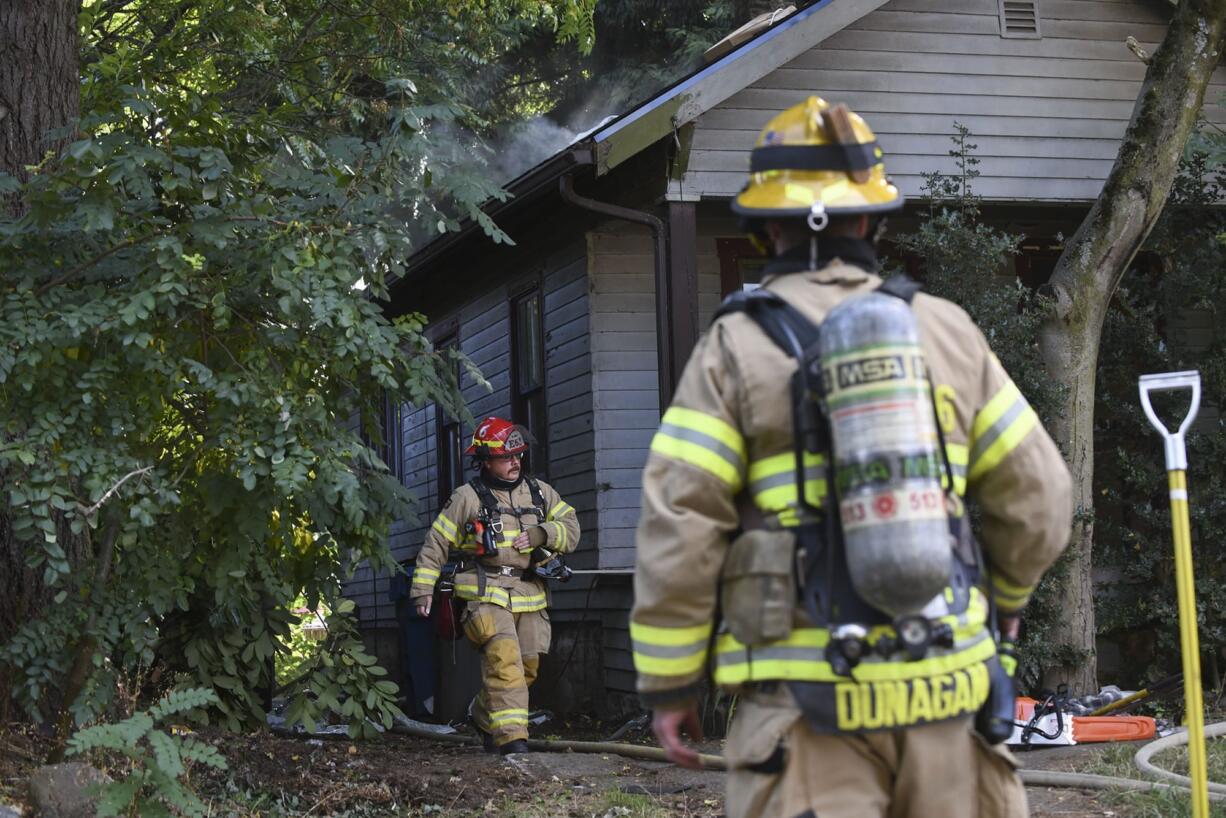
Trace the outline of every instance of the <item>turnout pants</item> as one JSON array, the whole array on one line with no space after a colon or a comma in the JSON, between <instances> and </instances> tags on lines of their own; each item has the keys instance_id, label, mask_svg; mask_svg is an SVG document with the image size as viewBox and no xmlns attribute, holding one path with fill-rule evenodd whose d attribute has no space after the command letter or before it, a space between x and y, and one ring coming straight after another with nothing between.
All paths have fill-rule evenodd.
<instances>
[{"instance_id":1,"label":"turnout pants","mask_svg":"<svg viewBox=\"0 0 1226 818\"><path fill-rule=\"evenodd\" d=\"M546 610L515 614L503 607L488 603L469 602L463 627L466 637L480 651L483 686L474 703L472 714L478 726L493 736L497 745L501 746L514 740L527 738L529 696L528 687L536 680L541 655L548 652L551 634L550 624Z\"/></svg>"},{"instance_id":2,"label":"turnout pants","mask_svg":"<svg viewBox=\"0 0 1226 818\"><path fill-rule=\"evenodd\" d=\"M792 703L770 705L741 699L724 752L729 765L726 805L727 818L1002 818L1024 818L1029 815L1024 788L1015 772L1016 762L1004 746L989 746L974 732L969 717L912 728L855 735L813 733Z\"/></svg>"}]
</instances>

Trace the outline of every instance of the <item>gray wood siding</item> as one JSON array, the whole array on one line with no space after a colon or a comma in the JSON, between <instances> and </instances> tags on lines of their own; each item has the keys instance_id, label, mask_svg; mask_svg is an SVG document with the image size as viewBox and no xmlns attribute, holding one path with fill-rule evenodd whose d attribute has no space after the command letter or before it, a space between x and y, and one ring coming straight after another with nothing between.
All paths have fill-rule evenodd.
<instances>
[{"instance_id":1,"label":"gray wood siding","mask_svg":"<svg viewBox=\"0 0 1226 818\"><path fill-rule=\"evenodd\" d=\"M650 233L644 228L609 221L588 235L592 366L598 522L600 530L600 567L617 569L634 567L634 533L640 508L641 474L652 437L659 423L653 250ZM713 233L704 232L704 220L700 219L697 256L700 325L705 327L719 302L719 271Z\"/></svg>"},{"instance_id":2,"label":"gray wood siding","mask_svg":"<svg viewBox=\"0 0 1226 818\"><path fill-rule=\"evenodd\" d=\"M893 0L722 102L698 118L687 175L680 184L673 182L673 195L733 196L745 182L749 152L759 131L774 114L811 94L846 103L870 122L886 152L887 171L908 197L920 196L924 172L956 170L948 153L955 119L970 128L981 164L974 189L987 200L1082 201L1095 199L1112 165L1146 68L1123 44L1131 34L1151 53L1165 34L1166 18L1160 4L1138 0L1043 0L1039 4L1042 39L1000 38L996 0ZM1205 116L1215 123L1226 123L1226 111L1216 103L1226 92L1226 70L1219 69L1206 96Z\"/></svg>"}]
</instances>

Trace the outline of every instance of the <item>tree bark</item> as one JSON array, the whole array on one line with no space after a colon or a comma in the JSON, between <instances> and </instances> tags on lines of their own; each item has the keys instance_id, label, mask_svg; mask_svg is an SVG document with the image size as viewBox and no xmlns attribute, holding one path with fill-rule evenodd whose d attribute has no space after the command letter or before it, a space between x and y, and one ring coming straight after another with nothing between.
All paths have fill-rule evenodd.
<instances>
[{"instance_id":1,"label":"tree bark","mask_svg":"<svg viewBox=\"0 0 1226 818\"><path fill-rule=\"evenodd\" d=\"M79 0L5 0L0 6L0 170L24 180L28 177L27 167L39 163L49 151L55 151L66 141L66 137L50 138L48 132L72 123L79 114L79 69L77 23Z\"/></svg>"},{"instance_id":2,"label":"tree bark","mask_svg":"<svg viewBox=\"0 0 1226 818\"><path fill-rule=\"evenodd\" d=\"M1066 454L1073 474L1076 517L1067 565L1069 572L1061 591L1063 619L1053 638L1073 649L1065 664L1049 669L1043 681L1046 687L1065 682L1078 694L1097 690L1092 578L1094 429L1095 376L1102 328L1111 300L1126 269L1158 219L1174 181L1186 141L1193 129L1212 73L1219 62L1226 35L1226 0L1183 0L1176 6L1164 41L1152 57L1114 165L1096 202L1058 260L1050 284L1056 308L1042 331L1040 342L1048 372L1066 390L1051 432Z\"/></svg>"},{"instance_id":3,"label":"tree bark","mask_svg":"<svg viewBox=\"0 0 1226 818\"><path fill-rule=\"evenodd\" d=\"M28 167L39 164L49 152L56 152L69 138L48 136L50 131L69 125L78 117L80 93L77 21L80 0L0 0L0 171L26 181L29 177ZM0 502L0 646L8 642L20 625L37 614L48 599L39 573L26 568L26 550L14 540ZM0 713L10 716L9 685L5 668L0 666ZM0 215L20 215L25 207L19 198L0 198ZM61 542L65 543L70 559L81 550L70 545L77 539L65 525L60 525ZM7 491L5 475L0 472L0 493Z\"/></svg>"}]
</instances>

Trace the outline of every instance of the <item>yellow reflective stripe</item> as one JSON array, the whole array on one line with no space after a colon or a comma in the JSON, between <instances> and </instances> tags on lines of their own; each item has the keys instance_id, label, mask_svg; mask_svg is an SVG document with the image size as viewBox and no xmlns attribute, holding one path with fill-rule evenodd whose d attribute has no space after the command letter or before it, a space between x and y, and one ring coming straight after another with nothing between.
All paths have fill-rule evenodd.
<instances>
[{"instance_id":1,"label":"yellow reflective stripe","mask_svg":"<svg viewBox=\"0 0 1226 818\"><path fill-rule=\"evenodd\" d=\"M862 663L854 669L854 682L886 681L906 681L933 676L962 669L987 660L995 653L995 645L991 638L985 638L965 650L912 662L906 660L884 663ZM785 659L747 661L718 667L714 675L716 683L723 685L734 685L753 680L790 680L824 682L850 681L848 677L835 674L828 662L817 660Z\"/></svg>"},{"instance_id":2,"label":"yellow reflective stripe","mask_svg":"<svg viewBox=\"0 0 1226 818\"><path fill-rule=\"evenodd\" d=\"M634 663L640 673L662 676L676 676L692 674L701 671L706 661L708 644L713 628L711 623L673 628L648 625L631 621L630 630Z\"/></svg>"},{"instance_id":3,"label":"yellow reflective stripe","mask_svg":"<svg viewBox=\"0 0 1226 818\"><path fill-rule=\"evenodd\" d=\"M444 514L440 513L436 519L436 523L441 523L444 528L454 534L457 530L457 525Z\"/></svg>"},{"instance_id":4,"label":"yellow reflective stripe","mask_svg":"<svg viewBox=\"0 0 1226 818\"><path fill-rule=\"evenodd\" d=\"M661 431L656 433L651 444L651 451L678 460L706 471L730 486L734 493L741 488L741 480L738 467L717 454L698 444L672 437Z\"/></svg>"},{"instance_id":5,"label":"yellow reflective stripe","mask_svg":"<svg viewBox=\"0 0 1226 818\"><path fill-rule=\"evenodd\" d=\"M574 509L564 501L561 501L548 512L548 519L554 519L574 512Z\"/></svg>"},{"instance_id":6,"label":"yellow reflective stripe","mask_svg":"<svg viewBox=\"0 0 1226 818\"><path fill-rule=\"evenodd\" d=\"M555 542L556 550L565 552L568 540L568 536L565 524L554 520L552 523L557 533L557 537Z\"/></svg>"},{"instance_id":7,"label":"yellow reflective stripe","mask_svg":"<svg viewBox=\"0 0 1226 818\"><path fill-rule=\"evenodd\" d=\"M783 473L794 473L794 455L791 451L779 454L753 461L749 466L748 479L752 483L762 479ZM819 466L825 461L823 456L806 452L804 456L804 464L806 468Z\"/></svg>"},{"instance_id":8,"label":"yellow reflective stripe","mask_svg":"<svg viewBox=\"0 0 1226 818\"><path fill-rule=\"evenodd\" d=\"M965 495L967 482L967 469L969 462L969 445L954 443L946 443L946 451L954 478L954 490L959 495ZM943 487L946 486L946 478L942 470L941 478Z\"/></svg>"},{"instance_id":9,"label":"yellow reflective stripe","mask_svg":"<svg viewBox=\"0 0 1226 818\"><path fill-rule=\"evenodd\" d=\"M971 441L976 440L984 436L993 425L1004 416L1017 400L1022 397L1019 388L1010 380L1001 388L975 416L972 428Z\"/></svg>"},{"instance_id":10,"label":"yellow reflective stripe","mask_svg":"<svg viewBox=\"0 0 1226 818\"><path fill-rule=\"evenodd\" d=\"M542 593L526 595L512 595L504 588L486 585L486 593L482 596L478 596L478 586L473 584L457 584L455 588L456 594L459 598L468 601L477 601L486 602L508 608L513 612L531 612L546 607L546 595Z\"/></svg>"},{"instance_id":11,"label":"yellow reflective stripe","mask_svg":"<svg viewBox=\"0 0 1226 818\"><path fill-rule=\"evenodd\" d=\"M992 589L994 598L1002 608L1013 611L1026 606L1036 586L1022 586L1013 584L998 574L992 574Z\"/></svg>"},{"instance_id":12,"label":"yellow reflective stripe","mask_svg":"<svg viewBox=\"0 0 1226 818\"><path fill-rule=\"evenodd\" d=\"M705 644L714 628L711 622L692 626L670 627L648 625L637 622L630 621L630 636L632 640L652 645L665 646L682 646L701 641Z\"/></svg>"},{"instance_id":13,"label":"yellow reflective stripe","mask_svg":"<svg viewBox=\"0 0 1226 818\"><path fill-rule=\"evenodd\" d=\"M489 724L496 727L511 724L526 724L528 720L528 713L527 709L508 709L489 713Z\"/></svg>"},{"instance_id":14,"label":"yellow reflective stripe","mask_svg":"<svg viewBox=\"0 0 1226 818\"><path fill-rule=\"evenodd\" d=\"M787 452L753 461L749 466L748 473L749 486L755 506L769 512L782 512L798 503L795 476L795 458L793 453ZM827 492L824 478L819 470L826 460L821 455L805 453L804 462L806 475L805 492L807 503L820 507Z\"/></svg>"},{"instance_id":15,"label":"yellow reflective stripe","mask_svg":"<svg viewBox=\"0 0 1226 818\"><path fill-rule=\"evenodd\" d=\"M432 529L436 531L449 543L454 544L456 540L454 528L452 530L448 530L443 524L443 520L441 517L432 524Z\"/></svg>"},{"instance_id":16,"label":"yellow reflective stripe","mask_svg":"<svg viewBox=\"0 0 1226 818\"><path fill-rule=\"evenodd\" d=\"M511 598L510 610L517 613L522 612L531 612L545 608L547 603L545 594L539 594L523 596L517 595L512 595Z\"/></svg>"},{"instance_id":17,"label":"yellow reflective stripe","mask_svg":"<svg viewBox=\"0 0 1226 818\"><path fill-rule=\"evenodd\" d=\"M703 669L706 659L706 650L700 653L679 657L655 657L635 652L633 656L635 668L639 673L658 676L679 676L693 674Z\"/></svg>"},{"instance_id":18,"label":"yellow reflective stripe","mask_svg":"<svg viewBox=\"0 0 1226 818\"><path fill-rule=\"evenodd\" d=\"M745 442L739 431L722 419L696 410L672 406L665 414L651 445L651 450L697 467L717 477L737 491L741 487L745 460Z\"/></svg>"},{"instance_id":19,"label":"yellow reflective stripe","mask_svg":"<svg viewBox=\"0 0 1226 818\"><path fill-rule=\"evenodd\" d=\"M1038 417L1034 410L1027 405L1021 412L990 446L979 455L971 467L968 478L972 481L995 468L1010 453L1017 448L1032 430L1038 426Z\"/></svg>"},{"instance_id":20,"label":"yellow reflective stripe","mask_svg":"<svg viewBox=\"0 0 1226 818\"><path fill-rule=\"evenodd\" d=\"M692 409L674 406L669 408L662 419L662 424L668 424L695 431L715 439L736 453L742 463L746 457L744 439L737 429L720 418Z\"/></svg>"},{"instance_id":21,"label":"yellow reflective stripe","mask_svg":"<svg viewBox=\"0 0 1226 818\"><path fill-rule=\"evenodd\" d=\"M418 566L414 568L413 579L413 583L423 581L427 584L431 584L440 577L440 571L435 569L430 568L423 566Z\"/></svg>"}]
</instances>

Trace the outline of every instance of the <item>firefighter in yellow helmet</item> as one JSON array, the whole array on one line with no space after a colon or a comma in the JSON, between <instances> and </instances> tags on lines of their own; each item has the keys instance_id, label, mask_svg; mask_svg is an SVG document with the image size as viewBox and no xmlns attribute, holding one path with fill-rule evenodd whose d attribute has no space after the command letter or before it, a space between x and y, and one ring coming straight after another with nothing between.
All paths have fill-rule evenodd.
<instances>
[{"instance_id":1,"label":"firefighter in yellow helmet","mask_svg":"<svg viewBox=\"0 0 1226 818\"><path fill-rule=\"evenodd\" d=\"M454 595L467 603L461 619L465 636L481 652L483 687L471 709L471 720L483 736L486 751L507 754L527 752L529 687L538 675L540 656L548 652L552 632L546 612L546 579L565 579L570 575L557 555L571 551L578 545L580 531L576 513L550 485L522 472L521 459L529 446L524 429L501 418L489 417L477 425L468 451L480 468L479 474L454 492L436 519L416 560L410 592L419 615L430 616L435 586L448 566L454 570Z\"/></svg>"},{"instance_id":2,"label":"firefighter in yellow helmet","mask_svg":"<svg viewBox=\"0 0 1226 818\"><path fill-rule=\"evenodd\" d=\"M874 241L883 215L902 206L902 196L886 176L882 152L866 122L845 108L813 97L770 120L751 155L751 178L732 206L771 254L760 289L729 297L696 347L651 446L645 471L630 632L642 699L654 710L653 729L674 762L695 767L698 757L680 734L700 734L696 702L708 679L740 696L726 746L728 815L839 818L1026 815L1025 794L1003 743L1013 714L1011 643L1030 592L1067 543L1072 513L1069 473L1057 449L969 316L948 301L918 293L914 281L878 278ZM971 536L963 500L975 501L982 510L981 545Z\"/></svg>"}]
</instances>

